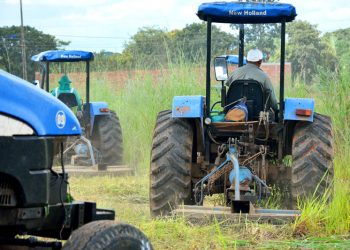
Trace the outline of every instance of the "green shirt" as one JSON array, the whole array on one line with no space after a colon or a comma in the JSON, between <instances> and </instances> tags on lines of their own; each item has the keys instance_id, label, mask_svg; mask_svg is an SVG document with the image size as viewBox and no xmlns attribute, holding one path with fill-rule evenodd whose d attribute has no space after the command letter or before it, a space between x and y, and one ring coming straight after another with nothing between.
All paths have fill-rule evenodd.
<instances>
[{"instance_id":1,"label":"green shirt","mask_svg":"<svg viewBox=\"0 0 350 250\"><path fill-rule=\"evenodd\" d=\"M247 63L247 64L241 67L237 68L229 78L225 84L229 86L233 81L238 80L243 80L250 79L255 80L262 84L265 89L271 91L270 99L271 103L271 107L275 110L279 109L278 108L277 103L278 103L274 89L270 79L268 75L257 66L256 65L251 63Z\"/></svg>"}]
</instances>

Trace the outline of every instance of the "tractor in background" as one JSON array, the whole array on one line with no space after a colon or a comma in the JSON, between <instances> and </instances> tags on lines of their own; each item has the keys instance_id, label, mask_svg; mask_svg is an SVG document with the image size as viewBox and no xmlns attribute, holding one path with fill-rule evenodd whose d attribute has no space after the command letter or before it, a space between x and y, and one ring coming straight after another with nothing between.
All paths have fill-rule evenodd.
<instances>
[{"instance_id":1,"label":"tractor in background","mask_svg":"<svg viewBox=\"0 0 350 250\"><path fill-rule=\"evenodd\" d=\"M62 240L67 240L63 248L68 250L125 249L153 249L146 236L136 228L126 224L114 222L115 214L113 210L97 209L95 202L74 201L68 191L68 176L65 170L63 155L64 145L69 138L79 138L82 132L79 121L69 107L50 94L26 81L0 70L0 143L1 147L0 154L0 249L62 249ZM61 172L55 171L53 167L54 155L60 155ZM43 237L39 239L33 236Z\"/></svg>"},{"instance_id":2,"label":"tractor in background","mask_svg":"<svg viewBox=\"0 0 350 250\"><path fill-rule=\"evenodd\" d=\"M111 110L106 102L90 102L90 63L95 58L92 52L72 50L54 50L52 51L46 51L32 57L32 61L40 63L41 73L41 78L40 87L51 93L74 111L82 128L82 136L77 139L67 141L66 148L64 152L65 160L73 165L97 165L105 170L107 165L118 165L122 163L123 150L122 131L118 117L115 112ZM65 75L59 80L60 87L50 89L50 67L52 63L60 64L69 62L86 62L86 80L85 84L86 92L85 103L80 99L79 95L75 89L69 86L70 82L69 78Z\"/></svg>"},{"instance_id":3,"label":"tractor in background","mask_svg":"<svg viewBox=\"0 0 350 250\"><path fill-rule=\"evenodd\" d=\"M191 205L202 206L205 196L216 194L223 194L227 205L231 207L231 213L249 213L254 210L254 205L271 195L271 187L285 185L287 189L282 192L287 194L286 208L295 208L298 200L320 195L329 187L333 176L333 136L331 118L314 112L314 98L284 98L285 32L286 23L295 20L296 10L292 4L243 2L216 2L200 4L197 15L200 19L207 22L206 90L206 96L174 96L171 110L161 111L158 115L154 131L150 168L150 211L153 216L161 216L168 215L180 205ZM281 31L281 44L279 102L278 110L272 110L270 103L270 92L265 90L261 83L253 80L239 80L232 82L226 90L226 82L228 78L227 57L219 56L214 59L216 79L221 82L221 100L211 103L211 29L213 23L240 24L239 39L239 66L243 66L244 42L244 24L280 23ZM246 121L229 121L225 119L225 114L243 100L247 108ZM291 166L286 166L281 162L290 156L292 160Z\"/></svg>"}]
</instances>

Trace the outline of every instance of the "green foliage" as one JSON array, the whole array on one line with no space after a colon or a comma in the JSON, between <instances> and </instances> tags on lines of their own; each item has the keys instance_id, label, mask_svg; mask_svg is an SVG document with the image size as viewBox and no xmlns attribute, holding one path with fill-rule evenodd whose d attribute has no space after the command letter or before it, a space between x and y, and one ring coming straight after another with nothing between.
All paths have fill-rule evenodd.
<instances>
[{"instance_id":1,"label":"green foliage","mask_svg":"<svg viewBox=\"0 0 350 250\"><path fill-rule=\"evenodd\" d=\"M326 33L323 38L326 43L330 44L331 47L335 50L336 54L337 57L342 65L345 66L347 65L349 70L350 54L350 28L346 28L348 29L340 29L333 32Z\"/></svg>"},{"instance_id":2,"label":"green foliage","mask_svg":"<svg viewBox=\"0 0 350 250\"><path fill-rule=\"evenodd\" d=\"M207 27L206 23L202 22L203 23L194 23L186 26L184 29L173 32L173 49L172 54L174 55L182 51L184 54L184 60L191 63L196 62L200 59L204 59L206 55L206 47ZM237 37L222 31L214 25L212 27L212 55L219 55L227 53L232 47L235 42L237 42Z\"/></svg>"},{"instance_id":3,"label":"green foliage","mask_svg":"<svg viewBox=\"0 0 350 250\"><path fill-rule=\"evenodd\" d=\"M22 57L20 35L20 26L13 26L9 27L5 26L6 27L0 27L0 68L4 69L8 72L16 75L22 77ZM51 50L60 48L69 44L69 42L62 41L57 39L53 36L42 32L38 30L33 27L28 26L24 26L25 45L27 62L27 73L29 80L34 80L34 64L30 60L31 56L32 56L46 50Z\"/></svg>"},{"instance_id":4,"label":"green foliage","mask_svg":"<svg viewBox=\"0 0 350 250\"><path fill-rule=\"evenodd\" d=\"M130 42L125 45L125 49L123 52L123 54L129 55L130 63L134 68L140 65L140 64L145 65L145 61L148 68L154 68L163 65L167 63L167 54L165 53L168 49L168 45L170 40L167 33L163 30L150 27L145 27L140 29L135 35L131 37Z\"/></svg>"},{"instance_id":5,"label":"green foliage","mask_svg":"<svg viewBox=\"0 0 350 250\"><path fill-rule=\"evenodd\" d=\"M180 30L174 30L169 32L161 29L146 27L139 30L125 46L125 48L121 56L127 60L132 67L145 68L151 69L174 63L179 63L183 62L190 63L197 62L204 59L206 54L206 23L193 23ZM213 55L220 55L226 53L237 39L232 35L222 31L217 27L213 25L212 32L212 51Z\"/></svg>"},{"instance_id":6,"label":"green foliage","mask_svg":"<svg viewBox=\"0 0 350 250\"><path fill-rule=\"evenodd\" d=\"M270 57L275 54L278 47L274 41L280 37L280 24L251 24L247 25L244 25L245 47L245 52L251 49L256 48L260 49L266 56L264 60L269 62ZM232 25L231 27L234 29L238 29L240 25ZM237 42L237 46L235 50L236 55L238 52L238 40Z\"/></svg>"},{"instance_id":7,"label":"green foliage","mask_svg":"<svg viewBox=\"0 0 350 250\"><path fill-rule=\"evenodd\" d=\"M298 74L301 78L301 80L307 83L311 83L312 79L320 69L325 68L331 71L336 70L337 64L336 56L328 44L323 42L320 37L320 33L315 26L305 21L297 21L290 23L288 23L287 28L288 39L286 48L287 54L287 60L292 63L292 76L294 80Z\"/></svg>"}]
</instances>

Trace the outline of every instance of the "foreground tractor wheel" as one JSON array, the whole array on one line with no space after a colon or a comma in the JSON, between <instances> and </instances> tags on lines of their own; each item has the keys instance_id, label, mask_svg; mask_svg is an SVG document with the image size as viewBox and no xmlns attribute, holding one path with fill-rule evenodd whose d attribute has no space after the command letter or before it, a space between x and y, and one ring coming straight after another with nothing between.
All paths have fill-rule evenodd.
<instances>
[{"instance_id":1,"label":"foreground tractor wheel","mask_svg":"<svg viewBox=\"0 0 350 250\"><path fill-rule=\"evenodd\" d=\"M111 111L110 116L101 116L98 120L93 132L92 139L92 143L95 148L97 148L101 155L102 160L98 163L108 165L117 165L122 163L123 149L123 145L122 132L119 120L115 112Z\"/></svg>"},{"instance_id":2,"label":"foreground tractor wheel","mask_svg":"<svg viewBox=\"0 0 350 250\"><path fill-rule=\"evenodd\" d=\"M322 195L330 185L333 177L333 140L332 123L329 117L315 113L313 123L304 122L300 122L296 124L293 140L292 156L293 156L291 191L293 203L293 207L295 207L298 198L304 199L305 198L310 197L315 193L316 197Z\"/></svg>"},{"instance_id":3,"label":"foreground tractor wheel","mask_svg":"<svg viewBox=\"0 0 350 250\"><path fill-rule=\"evenodd\" d=\"M191 125L188 121L171 117L171 111L161 111L158 115L153 137L150 174L150 209L152 217L159 216L166 216L178 205L183 203L191 205L191 172L192 156L193 134L193 129Z\"/></svg>"},{"instance_id":4,"label":"foreground tractor wheel","mask_svg":"<svg viewBox=\"0 0 350 250\"><path fill-rule=\"evenodd\" d=\"M96 221L89 223L74 231L62 249L67 250L112 250L116 249L121 250L127 250L131 249L140 250L144 250L153 249L151 244L145 235L141 231L134 227L130 225L121 223L116 224L112 221L101 220L103 221Z\"/></svg>"}]
</instances>

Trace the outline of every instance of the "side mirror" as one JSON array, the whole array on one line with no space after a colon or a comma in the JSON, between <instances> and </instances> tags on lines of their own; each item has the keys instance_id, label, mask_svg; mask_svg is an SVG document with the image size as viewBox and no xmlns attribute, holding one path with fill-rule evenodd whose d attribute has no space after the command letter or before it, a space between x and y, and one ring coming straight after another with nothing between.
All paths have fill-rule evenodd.
<instances>
[{"instance_id":1,"label":"side mirror","mask_svg":"<svg viewBox=\"0 0 350 250\"><path fill-rule=\"evenodd\" d=\"M220 56L222 57L216 57L214 61L215 72L215 76L217 81L226 81L228 78L228 71L227 66L226 57Z\"/></svg>"}]
</instances>

